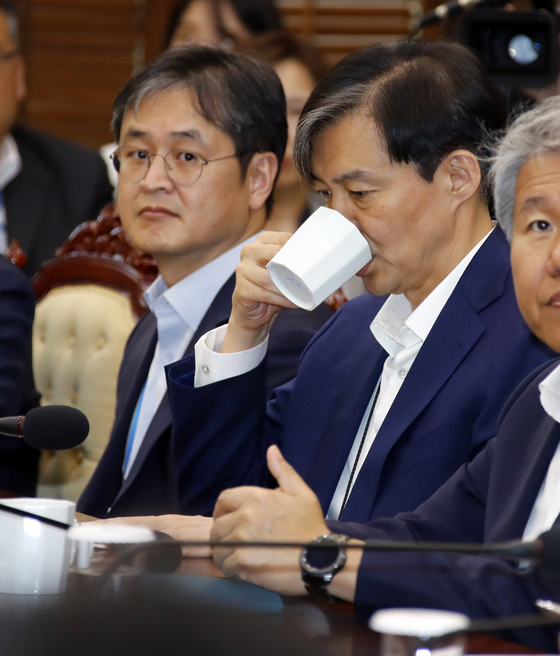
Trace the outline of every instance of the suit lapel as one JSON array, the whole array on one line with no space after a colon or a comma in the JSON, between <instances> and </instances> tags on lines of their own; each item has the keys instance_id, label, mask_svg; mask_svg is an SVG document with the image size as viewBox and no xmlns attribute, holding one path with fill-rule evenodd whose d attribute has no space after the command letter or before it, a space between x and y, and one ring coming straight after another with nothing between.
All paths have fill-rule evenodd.
<instances>
[{"instance_id":1,"label":"suit lapel","mask_svg":"<svg viewBox=\"0 0 560 656\"><path fill-rule=\"evenodd\" d=\"M116 439L110 441L115 441L120 454L119 465L121 469L124 456L124 452L131 420L139 397L148 375L157 342L157 326L155 316L151 313L147 313L140 321L127 347L127 369L120 375L125 379L120 381L119 390L124 390L122 399L119 399L119 405L123 408L113 430Z\"/></svg>"},{"instance_id":2,"label":"suit lapel","mask_svg":"<svg viewBox=\"0 0 560 656\"><path fill-rule=\"evenodd\" d=\"M154 445L171 426L172 417L168 396L166 392L152 420L129 473L121 488L117 500L132 483L140 470ZM183 357L191 355L194 351L194 347L199 338L209 331L227 322L231 311L231 299L235 285L235 273L228 280L220 290L206 313L184 352ZM145 372L142 384L143 385L147 376L155 348L155 343L149 359L148 367ZM137 399L141 390L140 386L135 397ZM133 409L129 417L129 423L132 416ZM155 318L152 314L153 320L155 325Z\"/></svg>"},{"instance_id":3,"label":"suit lapel","mask_svg":"<svg viewBox=\"0 0 560 656\"><path fill-rule=\"evenodd\" d=\"M502 294L508 270L501 259L509 252L502 233L497 229L488 238L468 267L443 309L424 343L376 437L375 441L357 478L349 500L341 516L341 520L350 521L357 516L369 516L374 506L381 473L388 454L404 432L435 397L484 333L486 329L477 313Z\"/></svg>"},{"instance_id":4,"label":"suit lapel","mask_svg":"<svg viewBox=\"0 0 560 656\"><path fill-rule=\"evenodd\" d=\"M523 534L530 515L553 456L560 440L560 425L540 409L539 413L540 419L531 438L531 448L527 450L525 441L516 441L519 448L519 453L511 453L512 466L507 479L493 481L493 485L501 487L501 498L507 501L493 520L491 524L491 532L487 539L491 541L496 541L516 538Z\"/></svg>"},{"instance_id":5,"label":"suit lapel","mask_svg":"<svg viewBox=\"0 0 560 656\"><path fill-rule=\"evenodd\" d=\"M387 355L368 329L368 336L352 344L352 367L346 357L329 363L331 370L327 385L320 387L323 412L313 418L313 424L306 430L306 438L293 446L291 451L286 451L285 456L294 466L317 495L326 514L364 414L380 376ZM325 472L338 472L338 476L325 475ZM339 381L334 386L331 381Z\"/></svg>"}]
</instances>

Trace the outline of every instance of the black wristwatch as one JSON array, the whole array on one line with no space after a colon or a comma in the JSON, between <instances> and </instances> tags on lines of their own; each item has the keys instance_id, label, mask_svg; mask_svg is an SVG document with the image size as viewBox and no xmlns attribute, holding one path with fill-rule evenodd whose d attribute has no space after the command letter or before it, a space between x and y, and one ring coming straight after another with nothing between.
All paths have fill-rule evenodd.
<instances>
[{"instance_id":1,"label":"black wristwatch","mask_svg":"<svg viewBox=\"0 0 560 656\"><path fill-rule=\"evenodd\" d=\"M312 540L308 547L303 548L299 560L302 578L307 591L311 596L324 599L332 602L337 599L327 592L327 587L334 577L345 565L347 557L345 547L349 540L348 536L337 534L325 534ZM313 548L313 544L329 545L333 548Z\"/></svg>"}]
</instances>

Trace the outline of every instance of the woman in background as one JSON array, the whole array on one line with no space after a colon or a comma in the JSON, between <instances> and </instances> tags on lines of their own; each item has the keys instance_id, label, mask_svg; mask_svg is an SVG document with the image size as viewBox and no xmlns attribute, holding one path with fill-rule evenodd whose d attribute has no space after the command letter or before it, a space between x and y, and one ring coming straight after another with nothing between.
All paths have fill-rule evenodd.
<instances>
[{"instance_id":1,"label":"woman in background","mask_svg":"<svg viewBox=\"0 0 560 656\"><path fill-rule=\"evenodd\" d=\"M165 48L190 43L214 44L232 47L239 41L254 35L282 28L282 18L272 0L180 0L175 7L171 16L166 37Z\"/></svg>"},{"instance_id":2,"label":"woman in background","mask_svg":"<svg viewBox=\"0 0 560 656\"><path fill-rule=\"evenodd\" d=\"M315 192L310 192L301 184L293 163L293 145L297 123L304 105L313 89L328 70L321 53L313 45L284 30L264 34L242 43L240 47L251 50L274 67L281 81L286 97L287 109L288 137L286 150L279 178L276 185L274 194L275 202L272 213L267 223L267 229L282 232L294 232L309 215L323 203Z\"/></svg>"}]
</instances>

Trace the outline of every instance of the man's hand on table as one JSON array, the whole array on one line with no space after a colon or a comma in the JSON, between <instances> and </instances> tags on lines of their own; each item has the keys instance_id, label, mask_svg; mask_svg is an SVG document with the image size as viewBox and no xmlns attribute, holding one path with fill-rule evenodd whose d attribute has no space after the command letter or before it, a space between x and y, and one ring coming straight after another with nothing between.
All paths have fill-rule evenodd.
<instances>
[{"instance_id":1,"label":"man's hand on table","mask_svg":"<svg viewBox=\"0 0 560 656\"><path fill-rule=\"evenodd\" d=\"M272 490L253 487L243 487L227 490L220 495L214 511L214 524L210 534L212 540L239 541L284 541L307 542L320 535L330 532L325 522L320 504L316 496L295 471L284 459L276 446L271 446L267 454L269 469L279 483L279 488ZM214 548L214 561L226 575L235 576L283 594L294 595L307 594L301 579L299 563L301 549L277 548L224 548ZM353 600L357 570L361 557L361 550L350 550L346 567L335 577L329 589L334 595ZM332 587L337 578L344 575L336 590Z\"/></svg>"},{"instance_id":2,"label":"man's hand on table","mask_svg":"<svg viewBox=\"0 0 560 656\"><path fill-rule=\"evenodd\" d=\"M253 242L244 247L241 253L241 261L236 270L236 285L232 299L232 310L221 352L232 353L247 350L256 346L265 340L276 317L282 308L292 308L296 307L279 292L269 276L266 266L292 235L288 233L264 232Z\"/></svg>"},{"instance_id":3,"label":"man's hand on table","mask_svg":"<svg viewBox=\"0 0 560 656\"><path fill-rule=\"evenodd\" d=\"M141 526L168 534L176 540L195 541L208 541L210 537L210 531L213 521L211 517L197 516L171 515L161 515L159 516L146 516L113 518L101 521L110 523L127 524ZM211 557L212 553L210 547L183 547L183 557Z\"/></svg>"}]
</instances>

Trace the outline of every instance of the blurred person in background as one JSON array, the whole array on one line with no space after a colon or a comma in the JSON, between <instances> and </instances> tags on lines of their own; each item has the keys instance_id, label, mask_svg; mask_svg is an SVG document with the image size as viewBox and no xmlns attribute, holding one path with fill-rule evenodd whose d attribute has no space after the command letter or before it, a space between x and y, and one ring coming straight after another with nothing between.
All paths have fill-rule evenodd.
<instances>
[{"instance_id":1,"label":"blurred person in background","mask_svg":"<svg viewBox=\"0 0 560 656\"><path fill-rule=\"evenodd\" d=\"M264 34L242 43L241 47L249 49L273 66L282 84L286 98L288 129L287 147L275 192L275 204L266 229L281 232L294 232L316 208L323 204L318 194L309 191L302 183L296 171L293 160L293 146L298 119L309 96L317 84L327 72L328 68L320 51L308 42L284 30Z\"/></svg>"},{"instance_id":2,"label":"blurred person in background","mask_svg":"<svg viewBox=\"0 0 560 656\"><path fill-rule=\"evenodd\" d=\"M165 47L170 47L192 43L219 45L230 47L240 40L245 39L252 35L281 29L282 23L280 14L272 0L179 0L172 13L167 32Z\"/></svg>"},{"instance_id":3,"label":"blurred person in background","mask_svg":"<svg viewBox=\"0 0 560 656\"><path fill-rule=\"evenodd\" d=\"M82 147L15 124L19 106L26 97L25 62L19 47L18 17L15 5L9 0L0 0L0 146L0 253L4 253L12 240L17 238L28 259L25 271L29 276L35 274L43 262L54 257L56 248L61 245L76 226L86 220L95 219L103 206L111 200L112 191L103 162L98 155Z\"/></svg>"}]
</instances>

